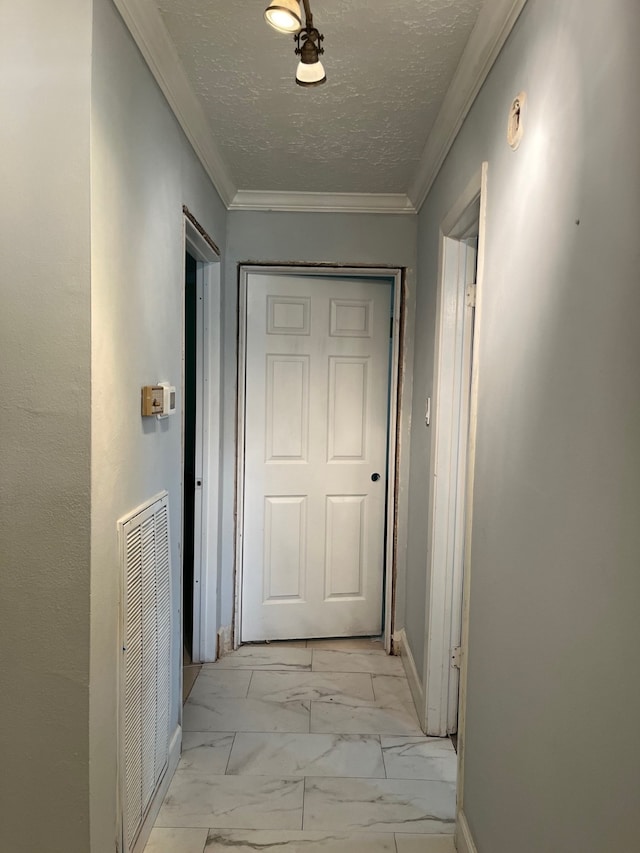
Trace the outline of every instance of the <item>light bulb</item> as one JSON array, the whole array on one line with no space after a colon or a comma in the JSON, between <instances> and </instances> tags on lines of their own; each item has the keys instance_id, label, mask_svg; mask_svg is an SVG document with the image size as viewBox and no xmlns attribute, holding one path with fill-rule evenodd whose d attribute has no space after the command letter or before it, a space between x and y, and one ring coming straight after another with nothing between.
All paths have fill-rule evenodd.
<instances>
[{"instance_id":1,"label":"light bulb","mask_svg":"<svg viewBox=\"0 0 640 853\"><path fill-rule=\"evenodd\" d=\"M299 62L296 73L296 84L303 86L308 86L319 85L326 82L326 75L322 63L318 60L317 62L310 64Z\"/></svg>"},{"instance_id":2,"label":"light bulb","mask_svg":"<svg viewBox=\"0 0 640 853\"><path fill-rule=\"evenodd\" d=\"M299 4L296 0L274 0L265 11L265 18L272 27L280 32L291 33L296 33L301 29L302 21Z\"/></svg>"}]
</instances>

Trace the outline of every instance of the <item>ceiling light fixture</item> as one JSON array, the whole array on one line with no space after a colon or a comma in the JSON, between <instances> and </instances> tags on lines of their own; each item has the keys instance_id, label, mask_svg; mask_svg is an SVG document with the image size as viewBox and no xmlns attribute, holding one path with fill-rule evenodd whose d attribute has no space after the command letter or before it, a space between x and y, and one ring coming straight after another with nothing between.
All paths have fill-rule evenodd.
<instances>
[{"instance_id":1,"label":"ceiling light fixture","mask_svg":"<svg viewBox=\"0 0 640 853\"><path fill-rule=\"evenodd\" d=\"M316 86L326 82L325 70L319 58L324 52L322 45L324 37L313 25L313 17L310 7L309 0L303 0L306 26L302 27L302 20L300 12L300 4L295 0L273 0L265 12L265 17L268 23L280 32L295 33L294 37L296 42L295 54L301 58L296 73L296 84L305 87Z\"/></svg>"},{"instance_id":2,"label":"ceiling light fixture","mask_svg":"<svg viewBox=\"0 0 640 853\"><path fill-rule=\"evenodd\" d=\"M302 19L298 0L273 0L265 11L265 19L273 28L280 32L287 33L298 33L302 26Z\"/></svg>"}]
</instances>

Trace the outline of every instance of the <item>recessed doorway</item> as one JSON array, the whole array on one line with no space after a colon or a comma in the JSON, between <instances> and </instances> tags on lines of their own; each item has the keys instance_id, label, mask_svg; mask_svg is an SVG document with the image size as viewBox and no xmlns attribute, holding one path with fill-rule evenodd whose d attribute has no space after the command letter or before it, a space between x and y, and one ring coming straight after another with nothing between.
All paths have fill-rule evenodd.
<instances>
[{"instance_id":1,"label":"recessed doorway","mask_svg":"<svg viewBox=\"0 0 640 853\"><path fill-rule=\"evenodd\" d=\"M435 417L433 422L432 455L434 470L429 501L429 595L428 630L425 638L423 716L425 733L443 737L458 731L460 670L464 651L462 641L464 568L467 548L467 504L469 477L472 472L471 445L475 429L471 412L471 392L477 344L476 297L480 272L482 226L485 200L485 169L475 176L441 226L440 275L436 313L437 320L434 386Z\"/></svg>"},{"instance_id":2,"label":"recessed doorway","mask_svg":"<svg viewBox=\"0 0 640 853\"><path fill-rule=\"evenodd\" d=\"M217 578L219 571L218 552L220 469L220 260L214 242L185 210L185 244L182 414L183 418L182 525L182 559L181 615L183 650L183 698L188 694L201 662L215 659L217 632Z\"/></svg>"},{"instance_id":3,"label":"recessed doorway","mask_svg":"<svg viewBox=\"0 0 640 853\"><path fill-rule=\"evenodd\" d=\"M390 635L395 507L395 445L401 282L400 270L331 270L312 268L244 268L241 273L240 318L238 521L236 643L281 639Z\"/></svg>"}]
</instances>

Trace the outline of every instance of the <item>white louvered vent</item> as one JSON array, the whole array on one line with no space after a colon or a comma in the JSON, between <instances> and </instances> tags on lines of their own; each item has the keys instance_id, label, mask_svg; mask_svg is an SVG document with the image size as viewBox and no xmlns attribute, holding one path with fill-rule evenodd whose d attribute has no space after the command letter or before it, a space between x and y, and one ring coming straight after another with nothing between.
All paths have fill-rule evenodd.
<instances>
[{"instance_id":1,"label":"white louvered vent","mask_svg":"<svg viewBox=\"0 0 640 853\"><path fill-rule=\"evenodd\" d=\"M165 492L148 505L138 510L130 517L120 520L124 582L123 619L123 658L121 784L124 853L132 851L143 822L166 769L169 749L170 662L171 613L168 496Z\"/></svg>"}]
</instances>

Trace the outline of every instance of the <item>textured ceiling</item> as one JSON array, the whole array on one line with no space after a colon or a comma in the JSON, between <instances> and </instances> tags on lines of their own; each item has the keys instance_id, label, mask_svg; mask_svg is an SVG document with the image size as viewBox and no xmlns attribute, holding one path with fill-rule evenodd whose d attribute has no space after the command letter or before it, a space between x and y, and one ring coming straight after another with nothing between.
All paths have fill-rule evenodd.
<instances>
[{"instance_id":1,"label":"textured ceiling","mask_svg":"<svg viewBox=\"0 0 640 853\"><path fill-rule=\"evenodd\" d=\"M405 193L420 161L424 145L483 2L478 0L311 0L315 26L324 34L326 85L307 89L295 85L294 37L274 32L262 18L268 0L155 0L188 76L210 122L212 135L234 180L239 189L283 191Z\"/></svg>"}]
</instances>

